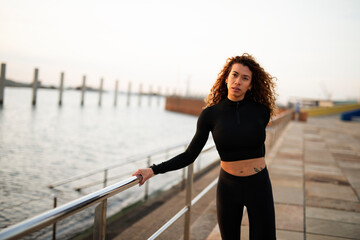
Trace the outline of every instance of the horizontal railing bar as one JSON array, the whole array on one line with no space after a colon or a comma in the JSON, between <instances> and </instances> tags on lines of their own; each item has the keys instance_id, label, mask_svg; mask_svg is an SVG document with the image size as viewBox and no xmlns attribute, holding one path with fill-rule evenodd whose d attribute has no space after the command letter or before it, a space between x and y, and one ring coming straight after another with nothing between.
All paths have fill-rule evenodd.
<instances>
[{"instance_id":1,"label":"horizontal railing bar","mask_svg":"<svg viewBox=\"0 0 360 240\"><path fill-rule=\"evenodd\" d=\"M85 196L80 198L61 206L43 213L30 219L24 221L5 229L0 232L0 239L17 239L20 237L22 237L34 232L74 214L102 200L110 197L135 185L139 183L141 177L133 176L110 186Z\"/></svg>"},{"instance_id":2,"label":"horizontal railing bar","mask_svg":"<svg viewBox=\"0 0 360 240\"><path fill-rule=\"evenodd\" d=\"M174 216L167 222L157 231L150 237L147 239L150 240L155 239L157 237L169 227L175 222L184 214L188 211L188 207L185 207L182 209Z\"/></svg>"}]
</instances>

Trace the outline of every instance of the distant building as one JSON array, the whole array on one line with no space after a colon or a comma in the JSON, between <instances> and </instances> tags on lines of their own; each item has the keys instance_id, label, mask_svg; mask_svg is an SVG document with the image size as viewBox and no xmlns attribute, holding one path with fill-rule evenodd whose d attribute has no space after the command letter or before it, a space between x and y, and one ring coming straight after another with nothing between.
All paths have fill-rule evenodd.
<instances>
[{"instance_id":1,"label":"distant building","mask_svg":"<svg viewBox=\"0 0 360 240\"><path fill-rule=\"evenodd\" d=\"M321 107L332 107L336 105L346 104L350 104L359 103L355 100L349 101L340 101L324 100L320 99L302 98L294 98L296 97L292 98L288 101L288 108L292 109L296 109L296 106L298 102L300 104L300 108L304 108Z\"/></svg>"}]
</instances>

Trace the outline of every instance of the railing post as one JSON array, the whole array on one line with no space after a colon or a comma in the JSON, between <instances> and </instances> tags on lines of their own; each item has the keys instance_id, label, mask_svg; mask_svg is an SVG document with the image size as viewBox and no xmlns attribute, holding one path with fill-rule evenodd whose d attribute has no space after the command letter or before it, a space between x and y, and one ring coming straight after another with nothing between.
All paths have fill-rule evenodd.
<instances>
[{"instance_id":1,"label":"railing post","mask_svg":"<svg viewBox=\"0 0 360 240\"><path fill-rule=\"evenodd\" d=\"M149 194L149 181L148 179L145 183L145 198L144 196L145 201L148 200ZM151 156L148 156L147 165L149 167L150 167L151 161Z\"/></svg>"},{"instance_id":2,"label":"railing post","mask_svg":"<svg viewBox=\"0 0 360 240\"><path fill-rule=\"evenodd\" d=\"M53 225L53 231L52 240L56 240L56 221ZM57 199L56 195L54 195L53 204L53 208L56 208L57 206Z\"/></svg>"},{"instance_id":3,"label":"railing post","mask_svg":"<svg viewBox=\"0 0 360 240\"><path fill-rule=\"evenodd\" d=\"M103 187L105 188L107 185L107 181L108 169L105 169L104 172L104 178Z\"/></svg>"},{"instance_id":4,"label":"railing post","mask_svg":"<svg viewBox=\"0 0 360 240\"><path fill-rule=\"evenodd\" d=\"M186 189L186 206L188 210L187 211L185 215L184 236L184 240L189 240L190 238L190 230L191 204L192 195L193 177L193 163L188 166L188 169L187 184Z\"/></svg>"},{"instance_id":5,"label":"railing post","mask_svg":"<svg viewBox=\"0 0 360 240\"><path fill-rule=\"evenodd\" d=\"M0 85L0 106L2 106L4 102L4 94L5 84L6 76L5 78L6 68L6 64L4 63L1 64L1 68Z\"/></svg>"},{"instance_id":6,"label":"railing post","mask_svg":"<svg viewBox=\"0 0 360 240\"><path fill-rule=\"evenodd\" d=\"M93 239L96 240L105 240L106 228L106 217L107 203L107 199L106 199L102 201L101 202L96 208L95 211Z\"/></svg>"}]
</instances>

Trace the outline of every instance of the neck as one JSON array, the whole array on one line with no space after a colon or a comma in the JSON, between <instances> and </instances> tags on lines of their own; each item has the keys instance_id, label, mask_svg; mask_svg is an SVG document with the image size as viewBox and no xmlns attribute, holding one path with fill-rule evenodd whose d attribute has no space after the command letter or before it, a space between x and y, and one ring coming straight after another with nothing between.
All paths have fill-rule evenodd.
<instances>
[{"instance_id":1,"label":"neck","mask_svg":"<svg viewBox=\"0 0 360 240\"><path fill-rule=\"evenodd\" d=\"M227 98L231 101L236 102L244 100L245 96L245 95L241 97L238 97L238 98L228 95Z\"/></svg>"}]
</instances>

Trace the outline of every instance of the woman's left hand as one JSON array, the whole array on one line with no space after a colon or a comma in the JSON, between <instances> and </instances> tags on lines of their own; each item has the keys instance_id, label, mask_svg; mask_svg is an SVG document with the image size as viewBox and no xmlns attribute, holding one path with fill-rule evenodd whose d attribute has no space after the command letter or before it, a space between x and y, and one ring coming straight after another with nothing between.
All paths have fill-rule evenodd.
<instances>
[{"instance_id":1,"label":"woman's left hand","mask_svg":"<svg viewBox=\"0 0 360 240\"><path fill-rule=\"evenodd\" d=\"M152 169L153 168L146 168L142 169L139 169L131 175L133 176L140 175L142 178L140 182L139 183L140 187L142 185L150 178L154 175L154 173Z\"/></svg>"}]
</instances>

